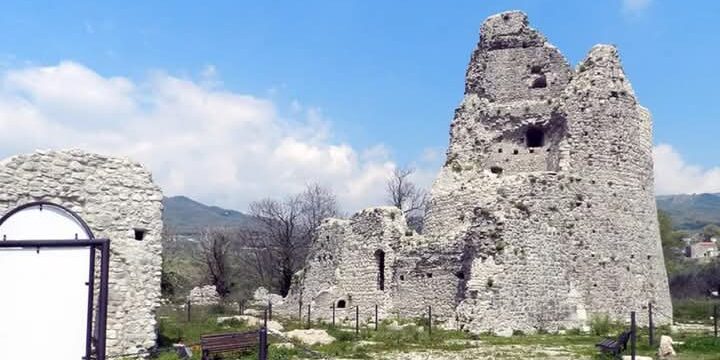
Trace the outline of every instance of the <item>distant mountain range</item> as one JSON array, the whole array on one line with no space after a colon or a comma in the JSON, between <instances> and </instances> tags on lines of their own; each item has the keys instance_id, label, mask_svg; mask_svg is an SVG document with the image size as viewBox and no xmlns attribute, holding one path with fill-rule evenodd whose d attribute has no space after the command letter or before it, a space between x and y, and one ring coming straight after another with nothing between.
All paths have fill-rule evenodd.
<instances>
[{"instance_id":1,"label":"distant mountain range","mask_svg":"<svg viewBox=\"0 0 720 360\"><path fill-rule=\"evenodd\" d=\"M209 206L184 196L165 197L163 201L164 206L163 219L164 224L175 234L184 235L191 235L201 233L205 228L220 227L244 227L253 226L255 222L254 218L239 211L221 208L216 206Z\"/></svg>"},{"instance_id":2,"label":"distant mountain range","mask_svg":"<svg viewBox=\"0 0 720 360\"><path fill-rule=\"evenodd\" d=\"M253 217L235 210L226 209L215 206L209 206L184 196L167 197L163 200L164 206L163 222L176 234L187 235L197 234L209 227L246 227L255 225ZM715 194L669 195L657 196L657 204L659 209L668 213L672 219L675 228L685 230L699 230L704 226L711 223L720 225L720 193Z\"/></svg>"},{"instance_id":3,"label":"distant mountain range","mask_svg":"<svg viewBox=\"0 0 720 360\"><path fill-rule=\"evenodd\" d=\"M703 194L695 194L667 195L657 196L657 202L658 208L668 213L673 221L673 225L678 229L687 230L698 230L708 224L715 224L720 225L720 193L707 193Z\"/></svg>"}]
</instances>

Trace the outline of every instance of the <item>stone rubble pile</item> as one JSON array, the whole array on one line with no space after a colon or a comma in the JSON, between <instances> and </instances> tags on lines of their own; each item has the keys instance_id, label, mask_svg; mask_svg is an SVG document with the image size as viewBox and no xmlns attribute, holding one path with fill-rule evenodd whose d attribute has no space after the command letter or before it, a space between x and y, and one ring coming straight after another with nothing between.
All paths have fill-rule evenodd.
<instances>
[{"instance_id":1,"label":"stone rubble pile","mask_svg":"<svg viewBox=\"0 0 720 360\"><path fill-rule=\"evenodd\" d=\"M193 305L216 305L220 303L221 299L219 295L216 290L215 286L211 285L206 285L204 286L196 287L191 290L187 298L187 300Z\"/></svg>"}]
</instances>

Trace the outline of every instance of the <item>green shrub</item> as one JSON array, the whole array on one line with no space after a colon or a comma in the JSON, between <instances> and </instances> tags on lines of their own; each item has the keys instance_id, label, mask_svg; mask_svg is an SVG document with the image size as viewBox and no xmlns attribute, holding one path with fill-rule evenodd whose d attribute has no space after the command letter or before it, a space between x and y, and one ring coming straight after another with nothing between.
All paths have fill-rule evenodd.
<instances>
[{"instance_id":1,"label":"green shrub","mask_svg":"<svg viewBox=\"0 0 720 360\"><path fill-rule=\"evenodd\" d=\"M165 352L158 355L157 360L180 360L176 353L172 352Z\"/></svg>"},{"instance_id":2,"label":"green shrub","mask_svg":"<svg viewBox=\"0 0 720 360\"><path fill-rule=\"evenodd\" d=\"M347 331L335 330L336 331L331 330L330 333L333 337L335 337L337 341L342 341L344 342L351 341L355 340L356 336L354 332Z\"/></svg>"},{"instance_id":3,"label":"green shrub","mask_svg":"<svg viewBox=\"0 0 720 360\"><path fill-rule=\"evenodd\" d=\"M717 300L703 299L685 299L681 300L677 299L673 299L673 316L676 321L687 322L695 322L700 321L708 324L711 322L710 318L712 315L713 307L717 302Z\"/></svg>"},{"instance_id":4,"label":"green shrub","mask_svg":"<svg viewBox=\"0 0 720 360\"><path fill-rule=\"evenodd\" d=\"M293 349L279 348L273 348L268 351L268 360L285 360L297 357L299 353L298 350Z\"/></svg>"},{"instance_id":5,"label":"green shrub","mask_svg":"<svg viewBox=\"0 0 720 360\"><path fill-rule=\"evenodd\" d=\"M607 314L593 314L590 319L590 323L591 333L594 335L603 336L608 335L611 329L612 324L610 319Z\"/></svg>"},{"instance_id":6,"label":"green shrub","mask_svg":"<svg viewBox=\"0 0 720 360\"><path fill-rule=\"evenodd\" d=\"M207 314L218 315L225 314L226 312L224 305L220 304L213 304L215 305L210 305L207 309Z\"/></svg>"},{"instance_id":7,"label":"green shrub","mask_svg":"<svg viewBox=\"0 0 720 360\"><path fill-rule=\"evenodd\" d=\"M710 337L693 337L685 339L684 344L678 346L680 351L687 351L701 353L713 353L717 354L720 353L720 338Z\"/></svg>"},{"instance_id":8,"label":"green shrub","mask_svg":"<svg viewBox=\"0 0 720 360\"><path fill-rule=\"evenodd\" d=\"M235 318L231 318L231 319L223 321L220 325L224 327L239 328L245 328L249 327L245 321L242 321Z\"/></svg>"},{"instance_id":9,"label":"green shrub","mask_svg":"<svg viewBox=\"0 0 720 360\"><path fill-rule=\"evenodd\" d=\"M579 328L572 328L566 330L566 335L575 336L582 335L582 330Z\"/></svg>"}]
</instances>

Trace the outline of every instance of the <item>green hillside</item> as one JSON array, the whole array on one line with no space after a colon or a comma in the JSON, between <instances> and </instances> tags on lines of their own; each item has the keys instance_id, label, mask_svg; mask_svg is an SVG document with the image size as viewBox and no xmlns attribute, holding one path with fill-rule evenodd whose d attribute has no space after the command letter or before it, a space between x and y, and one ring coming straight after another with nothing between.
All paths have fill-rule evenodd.
<instances>
[{"instance_id":1,"label":"green hillside","mask_svg":"<svg viewBox=\"0 0 720 360\"><path fill-rule=\"evenodd\" d=\"M196 201L184 196L165 197L163 201L164 206L163 219L164 223L173 233L183 235L190 235L197 234L209 227L242 227L253 226L255 220L250 216L235 210L226 209L215 206L209 206Z\"/></svg>"},{"instance_id":2,"label":"green hillside","mask_svg":"<svg viewBox=\"0 0 720 360\"><path fill-rule=\"evenodd\" d=\"M683 230L698 230L708 224L716 224L720 225L720 193L714 194L693 194L665 195L657 197L657 205L659 209L664 211L669 214L673 222L675 228Z\"/></svg>"},{"instance_id":3,"label":"green hillside","mask_svg":"<svg viewBox=\"0 0 720 360\"><path fill-rule=\"evenodd\" d=\"M255 223L252 217L239 211L206 205L184 196L166 197L163 201L165 207L163 218L164 223L176 234L187 235L197 234L207 227L242 227L251 226ZM704 226L712 223L720 225L720 193L718 194L695 194L663 195L657 197L657 205L659 209L668 213L672 219L675 227L681 230L699 230Z\"/></svg>"}]
</instances>

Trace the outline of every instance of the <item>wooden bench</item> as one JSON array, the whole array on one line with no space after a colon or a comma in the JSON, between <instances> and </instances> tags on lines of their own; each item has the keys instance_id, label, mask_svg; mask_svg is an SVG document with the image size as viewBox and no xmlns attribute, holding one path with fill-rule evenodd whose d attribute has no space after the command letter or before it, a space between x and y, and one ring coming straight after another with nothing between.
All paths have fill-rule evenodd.
<instances>
[{"instance_id":1,"label":"wooden bench","mask_svg":"<svg viewBox=\"0 0 720 360\"><path fill-rule=\"evenodd\" d=\"M625 351L627 347L627 343L632 335L632 331L625 331L619 335L617 339L611 339L607 338L596 344L596 347L602 352L608 352L613 354L617 358L619 358L621 353Z\"/></svg>"},{"instance_id":2,"label":"wooden bench","mask_svg":"<svg viewBox=\"0 0 720 360\"><path fill-rule=\"evenodd\" d=\"M259 358L262 360L267 352L267 345L265 329L260 329L260 331L255 331L240 333L230 333L207 335L201 335L202 360L211 360L210 355L231 352L247 352L259 349Z\"/></svg>"}]
</instances>

